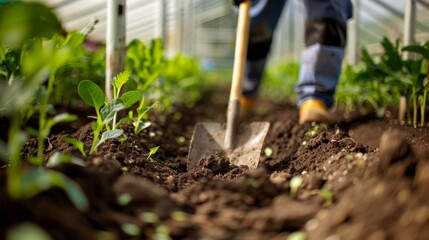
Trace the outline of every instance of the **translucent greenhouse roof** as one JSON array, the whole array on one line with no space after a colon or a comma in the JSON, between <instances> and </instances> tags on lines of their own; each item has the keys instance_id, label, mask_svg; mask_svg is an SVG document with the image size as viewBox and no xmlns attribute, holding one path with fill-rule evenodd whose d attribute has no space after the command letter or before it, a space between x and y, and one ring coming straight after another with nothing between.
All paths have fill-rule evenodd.
<instances>
[{"instance_id":1,"label":"translucent greenhouse roof","mask_svg":"<svg viewBox=\"0 0 429 240\"><path fill-rule=\"evenodd\" d=\"M206 57L215 57L219 55L231 57L234 39L236 17L230 0L126 0L126 38L128 42L136 38L144 41L163 36L166 47L170 52L181 52ZM360 46L378 43L384 35L394 39L402 39L404 28L404 15L406 0L352 0L359 3L359 35L358 42ZM95 41L104 42L106 37L106 14L107 0L38 0L52 7L61 19L66 30L79 30L83 28L94 19L100 20L88 38ZM303 38L303 28L299 24L303 24L304 14L302 0L289 0L287 5L288 9L284 13L276 34L276 46L286 51L298 52L302 46ZM413 0L417 3L416 26L416 39L423 41L429 40L429 0ZM226 47L212 48L213 44L217 46L224 46L228 44L227 50L222 50ZM295 56L299 54L288 54Z\"/></svg>"}]
</instances>

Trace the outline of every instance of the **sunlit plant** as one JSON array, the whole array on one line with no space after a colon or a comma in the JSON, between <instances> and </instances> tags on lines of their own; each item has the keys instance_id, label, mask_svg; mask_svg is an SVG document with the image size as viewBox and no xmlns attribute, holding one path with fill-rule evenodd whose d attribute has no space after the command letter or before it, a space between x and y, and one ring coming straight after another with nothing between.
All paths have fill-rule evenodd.
<instances>
[{"instance_id":1,"label":"sunlit plant","mask_svg":"<svg viewBox=\"0 0 429 240\"><path fill-rule=\"evenodd\" d=\"M302 177L298 176L294 176L290 181L290 194L291 198L296 198L298 189L302 185L303 181Z\"/></svg>"}]
</instances>

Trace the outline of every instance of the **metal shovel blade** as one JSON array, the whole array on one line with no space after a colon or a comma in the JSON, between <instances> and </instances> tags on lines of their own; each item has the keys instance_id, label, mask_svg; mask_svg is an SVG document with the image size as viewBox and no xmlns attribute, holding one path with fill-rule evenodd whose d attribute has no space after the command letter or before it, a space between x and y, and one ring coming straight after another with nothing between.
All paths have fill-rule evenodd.
<instances>
[{"instance_id":1,"label":"metal shovel blade","mask_svg":"<svg viewBox=\"0 0 429 240\"><path fill-rule=\"evenodd\" d=\"M225 154L230 159L231 163L237 166L244 165L248 166L251 169L255 169L258 164L262 147L270 125L268 122L255 122L248 124L242 124L239 126L235 141L235 147L232 149L225 149L224 144L226 127L226 123L203 122L205 123L197 123L194 130L189 150L187 166L188 170L192 168L202 159L217 153Z\"/></svg>"}]
</instances>

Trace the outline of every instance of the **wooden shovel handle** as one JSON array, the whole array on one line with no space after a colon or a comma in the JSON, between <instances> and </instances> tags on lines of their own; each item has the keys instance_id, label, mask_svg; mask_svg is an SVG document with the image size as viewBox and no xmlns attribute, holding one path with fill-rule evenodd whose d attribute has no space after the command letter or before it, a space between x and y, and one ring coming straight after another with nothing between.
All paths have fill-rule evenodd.
<instances>
[{"instance_id":1,"label":"wooden shovel handle","mask_svg":"<svg viewBox=\"0 0 429 240\"><path fill-rule=\"evenodd\" d=\"M245 65L247 53L248 38L249 32L249 22L250 24L249 12L251 4L251 0L247 0L240 4L239 7L238 23L237 28L235 49L234 64L232 82L230 96L230 100L240 100L242 93L242 85L244 74Z\"/></svg>"},{"instance_id":2,"label":"wooden shovel handle","mask_svg":"<svg viewBox=\"0 0 429 240\"><path fill-rule=\"evenodd\" d=\"M239 9L238 23L237 28L236 41L234 63L233 74L230 95L228 106L227 115L227 121L225 135L225 149L233 149L235 144L236 134L238 130L239 124L239 115L241 106L240 101L242 94L242 84L244 75L245 65L245 61L247 54L247 49L249 30L249 24L250 20L249 16L249 12L251 4L251 0L246 0L240 4Z\"/></svg>"}]
</instances>

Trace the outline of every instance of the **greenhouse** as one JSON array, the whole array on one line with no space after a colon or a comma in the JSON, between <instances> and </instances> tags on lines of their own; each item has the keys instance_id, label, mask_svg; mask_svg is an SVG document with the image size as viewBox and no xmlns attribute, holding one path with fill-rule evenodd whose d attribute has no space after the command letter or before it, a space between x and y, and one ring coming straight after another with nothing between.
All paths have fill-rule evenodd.
<instances>
[{"instance_id":1,"label":"greenhouse","mask_svg":"<svg viewBox=\"0 0 429 240\"><path fill-rule=\"evenodd\" d=\"M89 0L0 0L0 158L0 239L11 240L91 239L102 240L136 239L257 240L429 239L429 0Z\"/></svg>"}]
</instances>

